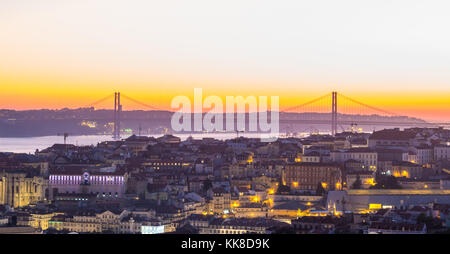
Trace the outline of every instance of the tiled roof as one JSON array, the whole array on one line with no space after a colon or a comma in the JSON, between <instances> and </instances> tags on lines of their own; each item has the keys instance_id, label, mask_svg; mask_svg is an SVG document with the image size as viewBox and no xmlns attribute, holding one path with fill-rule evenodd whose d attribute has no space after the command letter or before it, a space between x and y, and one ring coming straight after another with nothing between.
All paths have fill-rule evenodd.
<instances>
[{"instance_id":1,"label":"tiled roof","mask_svg":"<svg viewBox=\"0 0 450 254\"><path fill-rule=\"evenodd\" d=\"M377 131L371 134L369 138L371 140L377 139L380 140L408 140L414 138L416 135L416 133L412 131L401 131L397 129L384 129L386 130Z\"/></svg>"}]
</instances>

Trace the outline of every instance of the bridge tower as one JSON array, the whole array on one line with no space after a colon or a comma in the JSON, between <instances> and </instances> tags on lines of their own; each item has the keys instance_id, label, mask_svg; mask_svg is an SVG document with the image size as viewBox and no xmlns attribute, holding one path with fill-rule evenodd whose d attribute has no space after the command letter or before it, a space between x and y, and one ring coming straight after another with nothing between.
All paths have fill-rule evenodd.
<instances>
[{"instance_id":1,"label":"bridge tower","mask_svg":"<svg viewBox=\"0 0 450 254\"><path fill-rule=\"evenodd\" d=\"M115 92L114 111L114 121L113 138L116 139L120 139L120 125L122 106L120 102L120 92Z\"/></svg>"},{"instance_id":2,"label":"bridge tower","mask_svg":"<svg viewBox=\"0 0 450 254\"><path fill-rule=\"evenodd\" d=\"M116 137L116 133L117 125L116 127L117 117L117 92L115 92L114 95L115 96L114 99L114 118L113 135L114 140Z\"/></svg>"},{"instance_id":3,"label":"bridge tower","mask_svg":"<svg viewBox=\"0 0 450 254\"><path fill-rule=\"evenodd\" d=\"M335 136L337 132L337 92L332 92L332 124L331 122L332 135Z\"/></svg>"}]
</instances>

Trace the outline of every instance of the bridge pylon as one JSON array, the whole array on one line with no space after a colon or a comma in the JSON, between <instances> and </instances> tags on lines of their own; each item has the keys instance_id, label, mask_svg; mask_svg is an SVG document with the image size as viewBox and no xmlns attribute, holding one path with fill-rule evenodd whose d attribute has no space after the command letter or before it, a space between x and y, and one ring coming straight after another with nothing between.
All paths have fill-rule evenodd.
<instances>
[{"instance_id":1,"label":"bridge pylon","mask_svg":"<svg viewBox=\"0 0 450 254\"><path fill-rule=\"evenodd\" d=\"M337 92L333 91L335 92L332 92L332 120L331 125L332 135L335 136L337 132L337 116L338 118L337 111Z\"/></svg>"},{"instance_id":2,"label":"bridge pylon","mask_svg":"<svg viewBox=\"0 0 450 254\"><path fill-rule=\"evenodd\" d=\"M113 138L117 140L118 139L120 139L120 126L121 116L122 106L120 100L120 92L115 92L114 109L114 121Z\"/></svg>"}]
</instances>

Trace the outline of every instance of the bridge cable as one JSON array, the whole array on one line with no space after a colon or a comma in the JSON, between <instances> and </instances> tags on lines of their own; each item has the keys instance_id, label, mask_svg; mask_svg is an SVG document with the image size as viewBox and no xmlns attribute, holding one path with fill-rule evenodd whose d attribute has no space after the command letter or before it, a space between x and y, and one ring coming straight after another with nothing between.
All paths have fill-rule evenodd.
<instances>
[{"instance_id":1,"label":"bridge cable","mask_svg":"<svg viewBox=\"0 0 450 254\"><path fill-rule=\"evenodd\" d=\"M139 101L132 98L123 94L120 95L127 99L147 108L149 108L155 110L162 110L156 107L152 106L151 106Z\"/></svg>"},{"instance_id":2,"label":"bridge cable","mask_svg":"<svg viewBox=\"0 0 450 254\"><path fill-rule=\"evenodd\" d=\"M328 93L328 94L322 96L310 101L303 104L302 104L295 106L282 110L282 112L287 112L293 109L295 109L307 106L311 104L321 100L331 95L331 94Z\"/></svg>"},{"instance_id":3,"label":"bridge cable","mask_svg":"<svg viewBox=\"0 0 450 254\"><path fill-rule=\"evenodd\" d=\"M398 114L381 109L366 104L355 100L344 95L340 94L339 95L339 96L345 99L360 105L371 109L376 111L385 113L392 116L399 116Z\"/></svg>"},{"instance_id":4,"label":"bridge cable","mask_svg":"<svg viewBox=\"0 0 450 254\"><path fill-rule=\"evenodd\" d=\"M115 95L113 94L111 94L107 96L88 105L85 107L88 108L92 107L102 102L108 100L106 99L111 99L109 98Z\"/></svg>"}]
</instances>

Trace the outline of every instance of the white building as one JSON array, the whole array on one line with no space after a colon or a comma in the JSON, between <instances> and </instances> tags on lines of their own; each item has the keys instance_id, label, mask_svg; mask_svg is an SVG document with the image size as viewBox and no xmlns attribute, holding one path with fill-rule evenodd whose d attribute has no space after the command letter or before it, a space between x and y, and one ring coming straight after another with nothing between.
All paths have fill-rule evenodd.
<instances>
[{"instance_id":1,"label":"white building","mask_svg":"<svg viewBox=\"0 0 450 254\"><path fill-rule=\"evenodd\" d=\"M450 190L450 178L445 178L447 179L441 179L440 182L440 189L445 190Z\"/></svg>"},{"instance_id":2,"label":"white building","mask_svg":"<svg viewBox=\"0 0 450 254\"><path fill-rule=\"evenodd\" d=\"M376 171L377 167L378 160L378 156L377 152L373 151L373 150L365 148L355 148L353 149L343 150L339 150L330 152L330 157L332 162L343 163L349 160L355 160L361 162L367 170Z\"/></svg>"},{"instance_id":3,"label":"white building","mask_svg":"<svg viewBox=\"0 0 450 254\"><path fill-rule=\"evenodd\" d=\"M446 204L450 204L450 190L432 189L413 190L411 189L399 189L395 190L391 189L361 189L359 190L335 191L329 191L327 198L327 205L328 211L346 211L359 212L373 209L390 208L400 209L418 205L428 205L432 203Z\"/></svg>"},{"instance_id":4,"label":"white building","mask_svg":"<svg viewBox=\"0 0 450 254\"><path fill-rule=\"evenodd\" d=\"M412 150L417 155L417 159L416 163L420 165L429 164L433 162L433 148L428 146L423 146L421 147L413 147Z\"/></svg>"},{"instance_id":5,"label":"white building","mask_svg":"<svg viewBox=\"0 0 450 254\"><path fill-rule=\"evenodd\" d=\"M435 161L442 160L450 160L450 146L447 146L441 145L439 146L435 146L434 149L434 157Z\"/></svg>"},{"instance_id":6,"label":"white building","mask_svg":"<svg viewBox=\"0 0 450 254\"><path fill-rule=\"evenodd\" d=\"M416 153L412 152L406 152L402 154L402 161L405 161L413 163L417 163L418 159L418 157Z\"/></svg>"},{"instance_id":7,"label":"white building","mask_svg":"<svg viewBox=\"0 0 450 254\"><path fill-rule=\"evenodd\" d=\"M59 193L91 193L96 194L100 197L120 198L124 195L128 174L125 172L120 171L112 172L91 172L75 169L77 170L51 170L49 177L49 196L51 200Z\"/></svg>"}]
</instances>

